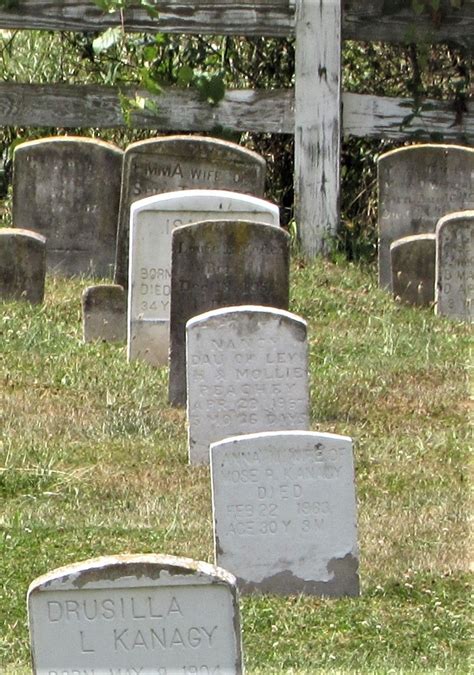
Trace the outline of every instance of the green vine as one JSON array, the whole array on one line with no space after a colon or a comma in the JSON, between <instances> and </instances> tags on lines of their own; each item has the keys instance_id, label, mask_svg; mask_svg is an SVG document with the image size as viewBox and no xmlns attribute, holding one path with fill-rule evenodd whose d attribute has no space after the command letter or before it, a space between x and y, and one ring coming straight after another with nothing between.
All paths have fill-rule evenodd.
<instances>
[{"instance_id":1,"label":"green vine","mask_svg":"<svg viewBox=\"0 0 474 675\"><path fill-rule=\"evenodd\" d=\"M225 95L224 73L211 75L195 70L189 66L183 66L178 73L177 82L180 87L193 86L199 93L201 99L215 106ZM121 25L107 29L93 41L93 49L95 53L99 54L122 43L125 38L125 28L124 13L126 9L137 5L136 0L94 0L95 4L105 12L110 13L120 12L121 20ZM158 77L154 76L153 67L159 55L159 48L157 44L149 43L145 51L145 65L137 71L139 78L139 86L152 95L158 95L162 91ZM147 110L153 113L157 113L157 106L155 102L138 94L132 99L121 95L122 110L127 124L131 124L131 113L135 110ZM145 9L150 17L157 18L158 13L152 0L140 0L139 5Z\"/></svg>"}]
</instances>

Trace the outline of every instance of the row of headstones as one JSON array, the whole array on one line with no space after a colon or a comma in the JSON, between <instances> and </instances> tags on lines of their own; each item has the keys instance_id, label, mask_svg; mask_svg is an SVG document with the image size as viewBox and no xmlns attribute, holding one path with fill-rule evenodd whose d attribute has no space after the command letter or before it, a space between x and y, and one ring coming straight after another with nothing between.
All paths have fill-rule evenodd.
<instances>
[{"instance_id":1,"label":"row of headstones","mask_svg":"<svg viewBox=\"0 0 474 675\"><path fill-rule=\"evenodd\" d=\"M415 306L434 306L437 314L460 320L472 321L474 317L474 211L464 211L446 215L439 220L434 234L422 234L405 237L395 240L390 246L392 281L392 290L394 297L407 304Z\"/></svg>"},{"instance_id":2,"label":"row of headstones","mask_svg":"<svg viewBox=\"0 0 474 675\"><path fill-rule=\"evenodd\" d=\"M194 465L211 464L216 561L236 576L242 589L284 593L306 592L324 595L358 594L356 513L352 443L348 437L310 432L307 324L303 319L287 311L269 307L243 305L212 310L189 319L186 325L187 420L189 462Z\"/></svg>"},{"instance_id":3,"label":"row of headstones","mask_svg":"<svg viewBox=\"0 0 474 675\"><path fill-rule=\"evenodd\" d=\"M170 193L139 201L132 206L131 228L130 284L128 291L128 312L127 350L129 360L141 359L153 365L170 365L169 400L173 405L185 405L186 399L185 326L189 319L211 309L233 305L254 304L287 309L289 300L289 236L278 224L279 216L277 207L261 199L224 191L199 190ZM120 286L98 286L87 289L83 297L84 334L86 339L104 337L104 325L112 338L123 330L125 292ZM248 220L208 220L177 226L170 233L169 222L223 216L230 218L242 215Z\"/></svg>"},{"instance_id":4,"label":"row of headstones","mask_svg":"<svg viewBox=\"0 0 474 675\"><path fill-rule=\"evenodd\" d=\"M211 463L215 557L219 567L192 560L160 555L119 556L100 558L60 568L33 581L27 594L33 673L40 675L95 675L128 674L156 675L239 674L243 672L238 593L305 594L334 597L358 595L359 590L352 452L350 439L340 436L307 432L283 432L230 438L211 446Z\"/></svg>"},{"instance_id":5,"label":"row of headstones","mask_svg":"<svg viewBox=\"0 0 474 675\"><path fill-rule=\"evenodd\" d=\"M20 241L2 243L7 254L0 254L1 297L24 297L39 303L43 296L42 274L44 253L39 249L33 259L33 250L42 248L39 240L25 242L26 228L46 237L48 268L68 274L85 273L110 274L115 260L115 281L126 287L128 282L129 213L131 204L145 196L179 189L212 187L259 195L263 193L265 164L262 158L236 145L214 139L179 136L133 143L122 153L116 146L91 139L71 138L53 138L25 143L15 148L14 159L13 220ZM449 244L440 248L437 280L434 270L434 238L418 236L434 233L438 221L448 213L474 209L474 149L465 147L427 144L406 147L381 155L378 164L379 207L379 276L381 286L393 289L397 297L414 304L432 303L437 288L439 312L460 319L472 316L472 220L460 224L459 217L445 229ZM458 253L451 256L453 238L459 240ZM21 246L30 248L30 254L21 262ZM19 261L13 267L13 248ZM107 176L106 180L97 180L98 176ZM122 315L122 331L126 320Z\"/></svg>"},{"instance_id":6,"label":"row of headstones","mask_svg":"<svg viewBox=\"0 0 474 675\"><path fill-rule=\"evenodd\" d=\"M216 309L187 321L189 455L193 464L210 463L215 561L222 570L200 563L153 556L96 560L56 571L34 582L30 587L28 605L35 672L51 675L122 672L139 673L241 673L242 663L235 587L244 593L305 594L330 597L357 596L359 589L355 486L352 441L349 437L308 431L309 412L307 327L304 320L286 311L268 307L242 306ZM261 429L283 429L250 434Z\"/></svg>"},{"instance_id":7,"label":"row of headstones","mask_svg":"<svg viewBox=\"0 0 474 675\"><path fill-rule=\"evenodd\" d=\"M409 304L420 306L434 305L436 313L457 319L471 321L474 315L474 149L469 147L427 144L406 147L383 154L378 161L379 282L381 286L392 291L395 297Z\"/></svg>"},{"instance_id":8,"label":"row of headstones","mask_svg":"<svg viewBox=\"0 0 474 675\"><path fill-rule=\"evenodd\" d=\"M131 143L124 152L112 144L83 137L54 137L22 143L15 148L13 156L13 184L12 217L14 227L35 231L47 239L47 270L64 276L79 275L111 277L115 268L115 282L126 287L128 278L129 220L131 203L151 195L185 189L222 189L259 196L263 195L266 163L259 155L236 144L212 138L184 136L172 136Z\"/></svg>"}]
</instances>

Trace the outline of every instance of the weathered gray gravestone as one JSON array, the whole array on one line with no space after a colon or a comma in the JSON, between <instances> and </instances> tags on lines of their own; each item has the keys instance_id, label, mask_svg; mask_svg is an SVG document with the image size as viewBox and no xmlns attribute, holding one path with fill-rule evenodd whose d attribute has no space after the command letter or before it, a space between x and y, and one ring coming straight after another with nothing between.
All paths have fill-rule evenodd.
<instances>
[{"instance_id":1,"label":"weathered gray gravestone","mask_svg":"<svg viewBox=\"0 0 474 675\"><path fill-rule=\"evenodd\" d=\"M210 311L192 319L187 323L188 439L189 460L193 464L209 464L209 444L229 436L255 432L309 428L309 411L307 333L306 323L299 317L288 312L260 306L242 306Z\"/></svg>"},{"instance_id":2,"label":"weathered gray gravestone","mask_svg":"<svg viewBox=\"0 0 474 675\"><path fill-rule=\"evenodd\" d=\"M435 276L435 264L436 234L422 234L402 238L392 243L390 247L392 276L392 288L394 296L402 302L416 306L431 306L434 302Z\"/></svg>"},{"instance_id":3,"label":"weathered gray gravestone","mask_svg":"<svg viewBox=\"0 0 474 675\"><path fill-rule=\"evenodd\" d=\"M418 234L435 232L436 224L441 217L450 212L474 208L474 148L451 145L439 145L427 144L406 147L388 152L380 157L378 163L379 282L381 286L391 290L390 246L392 242L403 237Z\"/></svg>"},{"instance_id":4,"label":"weathered gray gravestone","mask_svg":"<svg viewBox=\"0 0 474 675\"><path fill-rule=\"evenodd\" d=\"M26 300L34 304L39 304L43 301L45 285L46 261L46 241L44 237L32 231L15 228L0 228L0 300Z\"/></svg>"},{"instance_id":5,"label":"weathered gray gravestone","mask_svg":"<svg viewBox=\"0 0 474 675\"><path fill-rule=\"evenodd\" d=\"M122 151L111 144L89 138L71 137L54 137L23 143L15 148L13 163L13 197L12 210L14 227L33 229L47 238L47 270L66 276L81 275L111 276L114 264L122 161Z\"/></svg>"},{"instance_id":6,"label":"weathered gray gravestone","mask_svg":"<svg viewBox=\"0 0 474 675\"><path fill-rule=\"evenodd\" d=\"M173 136L165 138L157 138L133 143L126 148L124 159L115 272L115 282L128 287L128 274L130 206L134 202L152 195L178 190L199 188L208 189L226 189L236 192L263 196L266 164L264 159L255 153L232 143L217 139L194 136Z\"/></svg>"},{"instance_id":7,"label":"weathered gray gravestone","mask_svg":"<svg viewBox=\"0 0 474 675\"><path fill-rule=\"evenodd\" d=\"M352 442L350 438L331 434L296 431L282 431L231 437L210 446L216 560L235 575L241 592L277 593L285 595L302 593L323 596L359 595L357 529Z\"/></svg>"},{"instance_id":8,"label":"weathered gray gravestone","mask_svg":"<svg viewBox=\"0 0 474 675\"><path fill-rule=\"evenodd\" d=\"M172 232L177 226L199 221L225 218L264 222L279 225L279 210L277 206L259 198L223 190L181 190L151 197L134 203L131 208L131 241L130 260L128 352L129 360L140 359L156 366L168 364L170 303L171 293L171 246Z\"/></svg>"},{"instance_id":9,"label":"weathered gray gravestone","mask_svg":"<svg viewBox=\"0 0 474 675\"><path fill-rule=\"evenodd\" d=\"M120 285L107 284L88 287L84 291L82 297L83 335L85 343L98 340L108 342L125 341L127 336L127 328L126 309L127 303L125 290Z\"/></svg>"},{"instance_id":10,"label":"weathered gray gravestone","mask_svg":"<svg viewBox=\"0 0 474 675\"><path fill-rule=\"evenodd\" d=\"M164 555L126 555L99 558L61 568L35 580L28 590L28 610L34 675L109 675L113 674L166 675L205 673L227 675L242 673L242 663L239 620L235 578L227 572L208 564Z\"/></svg>"},{"instance_id":11,"label":"weathered gray gravestone","mask_svg":"<svg viewBox=\"0 0 474 675\"><path fill-rule=\"evenodd\" d=\"M226 306L252 304L287 309L289 300L289 236L283 229L272 225L242 221L214 221L179 227L173 232L170 329L170 356L169 401L175 405L184 405L186 401L186 357L185 353L186 323L191 318L204 312Z\"/></svg>"},{"instance_id":12,"label":"weathered gray gravestone","mask_svg":"<svg viewBox=\"0 0 474 675\"><path fill-rule=\"evenodd\" d=\"M448 214L440 220L436 229L436 313L455 319L472 322L474 318L474 210Z\"/></svg>"}]
</instances>

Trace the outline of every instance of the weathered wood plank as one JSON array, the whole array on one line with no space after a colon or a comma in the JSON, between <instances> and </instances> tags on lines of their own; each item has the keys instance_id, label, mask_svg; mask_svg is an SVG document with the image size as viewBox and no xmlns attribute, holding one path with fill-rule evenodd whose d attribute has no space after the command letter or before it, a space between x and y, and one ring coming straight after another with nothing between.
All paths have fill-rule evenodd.
<instances>
[{"instance_id":1,"label":"weathered wood plank","mask_svg":"<svg viewBox=\"0 0 474 675\"><path fill-rule=\"evenodd\" d=\"M344 134L358 137L390 139L400 142L416 138L423 140L439 140L469 144L474 143L474 107L472 103L467 103L467 110L461 114L456 112L451 102L426 99L412 119L414 104L413 99L383 97L350 93L344 93L343 98L343 124Z\"/></svg>"},{"instance_id":2,"label":"weathered wood plank","mask_svg":"<svg viewBox=\"0 0 474 675\"><path fill-rule=\"evenodd\" d=\"M298 233L303 253L310 258L327 251L329 238L336 233L339 224L340 210L341 79L341 0L323 0L318 3L313 0L299 0L297 7L297 32L295 66L295 216L299 229Z\"/></svg>"},{"instance_id":3,"label":"weathered wood plank","mask_svg":"<svg viewBox=\"0 0 474 675\"><path fill-rule=\"evenodd\" d=\"M128 32L166 32L195 34L252 35L285 36L291 32L293 21L292 11L289 0L194 0L156 0L155 4L160 18L151 18L145 10L139 8L128 10L124 13L124 26ZM95 31L120 24L121 18L119 13L111 13L105 14L90 1L65 0L61 2L49 2L41 0L21 0L19 7L8 10L0 10L0 28L32 28L52 30Z\"/></svg>"},{"instance_id":4,"label":"weathered wood plank","mask_svg":"<svg viewBox=\"0 0 474 675\"><path fill-rule=\"evenodd\" d=\"M187 33L283 36L295 34L295 0L157 0L155 4L160 15L158 20L150 18L144 10L135 9L125 14L125 28L131 32L141 31ZM459 10L452 6L450 0L441 0L439 12L426 11L418 16L413 13L410 0L345 0L343 15L343 38L365 41L407 42L423 39L433 42L448 41L474 48L474 0L464 0ZM83 31L96 31L119 23L120 17L116 14L103 14L91 1L57 0L49 2L45 0L20 0L18 7L9 9L0 8L0 28L12 28Z\"/></svg>"},{"instance_id":5,"label":"weathered wood plank","mask_svg":"<svg viewBox=\"0 0 474 675\"><path fill-rule=\"evenodd\" d=\"M215 131L223 128L234 131L251 131L267 133L294 134L294 93L293 89L279 90L229 90L219 106L211 106L201 101L192 89L168 89L158 96L148 96L157 106L159 112L139 111L132 114L134 128L151 129L162 131ZM99 85L71 85L63 84L47 85L0 83L0 126L46 126L69 128L87 127L108 128L124 127L125 123L117 89ZM426 99L419 115L404 126L403 121L412 110L413 103L411 99L381 97L348 93L343 96L343 131L346 136L393 139L402 142L414 137L427 140L439 137L446 141L474 143L474 112L472 103L468 105L468 111L457 120L451 103ZM123 94L133 97L136 89L130 88ZM138 95L146 97L146 92L138 90Z\"/></svg>"},{"instance_id":6,"label":"weathered wood plank","mask_svg":"<svg viewBox=\"0 0 474 675\"><path fill-rule=\"evenodd\" d=\"M132 112L131 127L136 128L147 128L165 131L211 131L221 128L232 130L292 134L294 130L293 90L229 90L218 106L213 106L201 100L194 89L169 89L156 96L151 96L147 92L130 87L121 90L125 96L131 99L136 95L152 100L157 111L139 110ZM114 128L126 125L124 118L117 89L101 85L69 85L65 84L45 85L0 83L0 126L54 126L67 128L82 127Z\"/></svg>"},{"instance_id":7,"label":"weathered wood plank","mask_svg":"<svg viewBox=\"0 0 474 675\"><path fill-rule=\"evenodd\" d=\"M427 9L416 17L412 8L413 4L412 0L343 0L343 38L364 41L382 41L400 43L418 42L422 41L433 43L448 41L471 48L474 47L474 0L462 0L462 6L457 9L452 5L451 0L439 0L439 10ZM425 2L428 8L431 3Z\"/></svg>"}]
</instances>

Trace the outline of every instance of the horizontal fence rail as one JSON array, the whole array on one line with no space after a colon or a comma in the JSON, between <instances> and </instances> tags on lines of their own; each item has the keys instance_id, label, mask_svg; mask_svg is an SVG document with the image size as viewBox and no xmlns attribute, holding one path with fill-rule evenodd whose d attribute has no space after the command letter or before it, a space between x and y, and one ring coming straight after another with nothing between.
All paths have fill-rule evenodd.
<instances>
[{"instance_id":1,"label":"horizontal fence rail","mask_svg":"<svg viewBox=\"0 0 474 675\"><path fill-rule=\"evenodd\" d=\"M203 102L193 90L168 89L158 96L151 96L146 92L130 87L121 90L121 94L130 97L137 95L153 100L157 111L141 110L132 112L130 126L139 129L155 129L161 131L199 131L214 132L224 129L241 132L246 131L293 134L295 125L294 112L294 93L292 89L272 90L228 90L223 100L216 107ZM0 83L0 126L48 126L66 128L94 127L103 128L117 128L127 125L122 112L118 89L102 85L78 85L56 84L47 85ZM413 100L349 93L342 95L343 109L343 134L360 137L389 139L404 141L414 137L426 140L434 139L474 143L474 115L470 104L466 113L457 116L451 103L425 99L414 118L408 119L413 113Z\"/></svg>"},{"instance_id":2,"label":"horizontal fence rail","mask_svg":"<svg viewBox=\"0 0 474 675\"><path fill-rule=\"evenodd\" d=\"M298 0L156 0L155 5L160 17L152 19L145 10L138 8L125 12L125 29L130 32L166 32L196 34L210 34L285 37L295 33L295 7ZM450 42L468 47L474 47L474 0L464 0L459 8L453 7L450 0L441 0L439 10L426 10L416 15L411 8L411 0L345 0L343 4L342 21L342 38L362 41L415 42L422 40L429 42ZM0 28L36 29L78 31L99 31L111 26L119 25L121 20L119 13L105 14L92 2L77 2L73 0L50 2L39 0L19 0L18 5L9 9L0 8Z\"/></svg>"}]
</instances>

